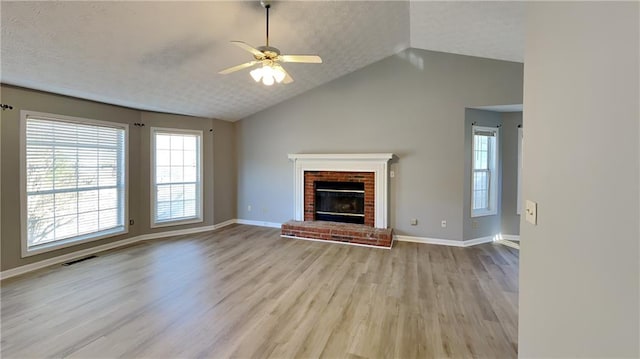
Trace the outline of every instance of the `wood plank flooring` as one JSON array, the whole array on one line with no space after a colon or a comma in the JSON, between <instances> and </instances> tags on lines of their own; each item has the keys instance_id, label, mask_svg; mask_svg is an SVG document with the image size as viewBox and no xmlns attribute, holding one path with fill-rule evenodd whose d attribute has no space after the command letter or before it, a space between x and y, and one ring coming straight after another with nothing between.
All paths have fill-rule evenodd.
<instances>
[{"instance_id":1,"label":"wood plank flooring","mask_svg":"<svg viewBox=\"0 0 640 359\"><path fill-rule=\"evenodd\" d=\"M1 282L1 354L3 358L31 358L54 357L91 358L131 357L142 358L264 358L442 358L449 357L516 358L517 347L518 250L492 243L463 248L396 242L392 250L368 248L280 238L278 229L233 225L217 231L149 242L98 254L98 258L68 266L55 266Z\"/></svg>"}]
</instances>

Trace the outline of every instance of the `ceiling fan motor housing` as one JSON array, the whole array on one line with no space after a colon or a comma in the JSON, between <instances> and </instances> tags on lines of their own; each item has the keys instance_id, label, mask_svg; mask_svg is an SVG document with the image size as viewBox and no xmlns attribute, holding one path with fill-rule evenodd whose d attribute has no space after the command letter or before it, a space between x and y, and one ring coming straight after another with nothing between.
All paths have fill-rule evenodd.
<instances>
[{"instance_id":1,"label":"ceiling fan motor housing","mask_svg":"<svg viewBox=\"0 0 640 359\"><path fill-rule=\"evenodd\" d=\"M257 49L263 53L264 53L266 59L274 59L278 56L280 55L280 50L274 47L266 46L261 46L257 48ZM255 56L257 60L261 60L264 58L260 58L257 56Z\"/></svg>"}]
</instances>

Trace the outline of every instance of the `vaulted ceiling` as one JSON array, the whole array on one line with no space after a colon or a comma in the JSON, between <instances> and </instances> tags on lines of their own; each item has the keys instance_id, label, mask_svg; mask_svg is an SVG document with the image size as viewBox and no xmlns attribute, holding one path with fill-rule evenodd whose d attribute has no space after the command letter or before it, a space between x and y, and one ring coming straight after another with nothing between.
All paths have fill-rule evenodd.
<instances>
[{"instance_id":1,"label":"vaulted ceiling","mask_svg":"<svg viewBox=\"0 0 640 359\"><path fill-rule=\"evenodd\" d=\"M410 47L519 62L523 62L523 4L514 2L324 1L274 1L270 14L270 42L285 54L320 54L323 65L286 63L285 67L295 80L292 84L267 87L253 81L246 70L227 75L218 75L219 70L251 60L250 54L230 44L229 40L241 40L256 46L264 45L265 13L258 1L211 2L1 2L1 83L14 85L141 109L233 120L240 119L308 90Z\"/></svg>"}]
</instances>

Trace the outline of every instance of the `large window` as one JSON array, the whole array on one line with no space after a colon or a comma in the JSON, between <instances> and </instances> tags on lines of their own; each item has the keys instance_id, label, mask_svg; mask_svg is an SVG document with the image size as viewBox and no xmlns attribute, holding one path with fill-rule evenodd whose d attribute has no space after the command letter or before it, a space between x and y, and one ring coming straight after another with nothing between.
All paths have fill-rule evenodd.
<instances>
[{"instance_id":1,"label":"large window","mask_svg":"<svg viewBox=\"0 0 640 359\"><path fill-rule=\"evenodd\" d=\"M152 128L151 132L152 172L151 176L152 188L152 227L202 222L202 154L201 150L202 132L185 130Z\"/></svg>"},{"instance_id":2,"label":"large window","mask_svg":"<svg viewBox=\"0 0 640 359\"><path fill-rule=\"evenodd\" d=\"M22 240L23 256L127 232L126 215L126 147L128 126L123 124L23 111L21 115L22 137L21 171L22 205Z\"/></svg>"},{"instance_id":3,"label":"large window","mask_svg":"<svg viewBox=\"0 0 640 359\"><path fill-rule=\"evenodd\" d=\"M497 172L498 152L498 128L473 126L472 131L472 160L471 213L472 217L491 215L497 214L498 170Z\"/></svg>"}]
</instances>

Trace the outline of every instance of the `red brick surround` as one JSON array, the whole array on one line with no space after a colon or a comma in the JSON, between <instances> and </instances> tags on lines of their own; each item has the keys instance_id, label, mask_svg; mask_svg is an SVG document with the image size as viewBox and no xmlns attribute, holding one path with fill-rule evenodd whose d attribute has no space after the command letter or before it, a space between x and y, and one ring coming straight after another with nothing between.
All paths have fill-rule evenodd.
<instances>
[{"instance_id":1,"label":"red brick surround","mask_svg":"<svg viewBox=\"0 0 640 359\"><path fill-rule=\"evenodd\" d=\"M314 181L321 181L346 182L353 182L364 183L365 191L364 225L374 227L375 223L375 176L374 172L350 172L328 171L304 171L304 221L315 221L315 194Z\"/></svg>"}]
</instances>

